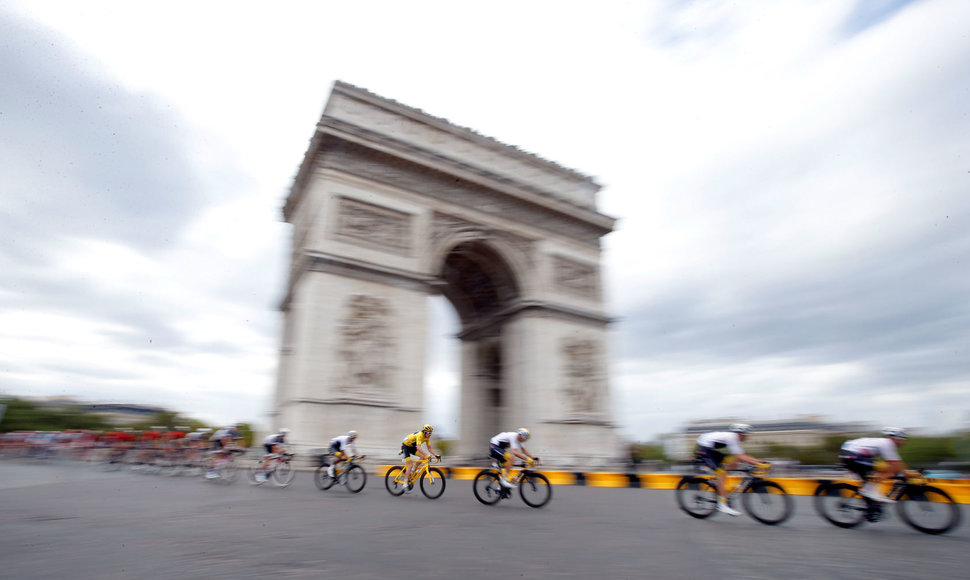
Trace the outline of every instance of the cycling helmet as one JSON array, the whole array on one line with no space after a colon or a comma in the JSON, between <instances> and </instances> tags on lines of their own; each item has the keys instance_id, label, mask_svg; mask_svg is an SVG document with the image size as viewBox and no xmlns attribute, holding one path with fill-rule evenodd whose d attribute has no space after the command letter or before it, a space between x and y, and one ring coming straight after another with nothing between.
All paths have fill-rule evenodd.
<instances>
[{"instance_id":1,"label":"cycling helmet","mask_svg":"<svg viewBox=\"0 0 970 580\"><path fill-rule=\"evenodd\" d=\"M742 434L747 434L751 433L752 429L751 425L742 423L734 423L729 426L730 431L735 433Z\"/></svg>"},{"instance_id":2,"label":"cycling helmet","mask_svg":"<svg viewBox=\"0 0 970 580\"><path fill-rule=\"evenodd\" d=\"M888 427L881 430L882 435L893 438L906 439L908 438L908 436L904 429L896 427Z\"/></svg>"},{"instance_id":3,"label":"cycling helmet","mask_svg":"<svg viewBox=\"0 0 970 580\"><path fill-rule=\"evenodd\" d=\"M422 432L429 434L433 432L433 426L429 424L425 424L422 429Z\"/></svg>"},{"instance_id":4,"label":"cycling helmet","mask_svg":"<svg viewBox=\"0 0 970 580\"><path fill-rule=\"evenodd\" d=\"M523 439L521 440L527 440L529 439L531 435L530 431L526 428L520 428L517 430L517 434Z\"/></svg>"},{"instance_id":5,"label":"cycling helmet","mask_svg":"<svg viewBox=\"0 0 970 580\"><path fill-rule=\"evenodd\" d=\"M285 435L289 433L290 433L290 429L286 428L280 428L278 432L280 434Z\"/></svg>"},{"instance_id":6,"label":"cycling helmet","mask_svg":"<svg viewBox=\"0 0 970 580\"><path fill-rule=\"evenodd\" d=\"M358 436L358 432L355 430L350 430L347 434L350 439L356 439Z\"/></svg>"}]
</instances>

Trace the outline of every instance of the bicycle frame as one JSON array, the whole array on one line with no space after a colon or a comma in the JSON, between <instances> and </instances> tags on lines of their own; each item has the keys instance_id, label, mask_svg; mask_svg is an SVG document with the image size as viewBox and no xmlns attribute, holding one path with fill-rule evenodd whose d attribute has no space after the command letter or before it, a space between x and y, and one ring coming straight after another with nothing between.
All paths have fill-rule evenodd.
<instances>
[{"instance_id":1,"label":"bicycle frame","mask_svg":"<svg viewBox=\"0 0 970 580\"><path fill-rule=\"evenodd\" d=\"M411 473L406 483L413 486L414 482L420 479L426 473L432 483L435 479L434 472L430 470L430 465L438 463L438 461L431 462L432 458L430 455L428 458L414 460L409 457L405 458L405 466L411 465ZM402 470L401 474L395 477L395 481L399 483L403 482L402 476L405 470Z\"/></svg>"},{"instance_id":2,"label":"bicycle frame","mask_svg":"<svg viewBox=\"0 0 970 580\"><path fill-rule=\"evenodd\" d=\"M353 456L343 461L339 466L335 468L334 479L338 478L342 475L353 465L358 464L363 460L365 456Z\"/></svg>"}]
</instances>

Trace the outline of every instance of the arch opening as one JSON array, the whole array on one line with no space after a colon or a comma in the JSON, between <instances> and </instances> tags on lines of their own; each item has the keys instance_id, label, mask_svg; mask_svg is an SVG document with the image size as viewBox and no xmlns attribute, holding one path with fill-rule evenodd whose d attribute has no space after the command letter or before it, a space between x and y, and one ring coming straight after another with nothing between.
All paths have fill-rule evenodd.
<instances>
[{"instance_id":1,"label":"arch opening","mask_svg":"<svg viewBox=\"0 0 970 580\"><path fill-rule=\"evenodd\" d=\"M505 340L503 329L506 319L503 315L519 298L519 286L509 265L495 249L480 241L458 243L445 257L440 272L441 292L454 308L460 328L456 336L460 342L458 346L460 361L460 408L476 408L473 425L459 424L463 438L479 441L509 427L504 425L509 403L505 372ZM462 422L472 422L468 413L460 414Z\"/></svg>"}]
</instances>

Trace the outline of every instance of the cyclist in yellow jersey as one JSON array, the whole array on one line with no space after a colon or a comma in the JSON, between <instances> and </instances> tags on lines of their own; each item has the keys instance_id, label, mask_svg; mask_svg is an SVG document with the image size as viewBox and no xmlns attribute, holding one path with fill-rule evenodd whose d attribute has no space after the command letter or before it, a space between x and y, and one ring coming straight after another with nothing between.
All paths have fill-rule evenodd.
<instances>
[{"instance_id":1,"label":"cyclist in yellow jersey","mask_svg":"<svg viewBox=\"0 0 970 580\"><path fill-rule=\"evenodd\" d=\"M421 431L410 434L402 441L402 453L406 460L412 456L420 460L427 459L430 455L434 455L438 460L442 457L431 448L430 439L434 428L429 424L425 424ZM412 461L406 461L405 472L405 479L409 482L413 466ZM412 490L410 484L405 484L404 489L405 493L408 493ZM427 451L420 449L421 444L425 446Z\"/></svg>"}]
</instances>

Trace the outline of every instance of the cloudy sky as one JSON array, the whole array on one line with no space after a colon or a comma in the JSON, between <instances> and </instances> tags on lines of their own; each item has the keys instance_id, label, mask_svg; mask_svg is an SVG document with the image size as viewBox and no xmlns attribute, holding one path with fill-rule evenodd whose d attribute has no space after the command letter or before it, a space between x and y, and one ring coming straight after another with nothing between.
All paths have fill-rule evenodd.
<instances>
[{"instance_id":1,"label":"cloudy sky","mask_svg":"<svg viewBox=\"0 0 970 580\"><path fill-rule=\"evenodd\" d=\"M613 334L612 389L617 422L626 436L642 440L679 429L688 420L732 416L754 421L807 414L939 430L970 426L970 3L963 0L538 2L182 2L0 0L0 395L72 395L89 399L161 404L203 420L265 422L274 382L289 231L279 211L334 81L343 80L591 175L601 184L600 210L620 220L603 247L609 310L618 320ZM437 302L428 393L434 401L429 418L455 431L453 316Z\"/></svg>"}]
</instances>

